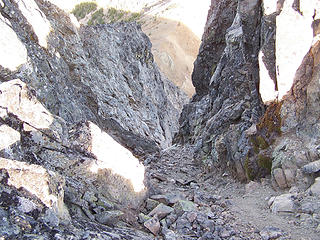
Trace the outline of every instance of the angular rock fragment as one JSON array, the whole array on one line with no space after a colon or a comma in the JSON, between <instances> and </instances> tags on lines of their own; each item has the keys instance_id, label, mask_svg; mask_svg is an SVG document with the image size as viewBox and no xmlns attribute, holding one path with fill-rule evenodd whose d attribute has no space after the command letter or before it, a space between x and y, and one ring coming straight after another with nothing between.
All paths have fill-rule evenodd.
<instances>
[{"instance_id":1,"label":"angular rock fragment","mask_svg":"<svg viewBox=\"0 0 320 240\"><path fill-rule=\"evenodd\" d=\"M276 239L284 235L284 232L280 229L276 227L271 226L267 226L269 227L266 227L262 230L260 232L260 236L261 236L263 240L269 240Z\"/></svg>"},{"instance_id":2,"label":"angular rock fragment","mask_svg":"<svg viewBox=\"0 0 320 240\"><path fill-rule=\"evenodd\" d=\"M160 230L160 223L157 217L155 216L148 220L149 221L144 222L144 226L152 233L155 235L159 235L158 234Z\"/></svg>"},{"instance_id":3,"label":"angular rock fragment","mask_svg":"<svg viewBox=\"0 0 320 240\"><path fill-rule=\"evenodd\" d=\"M156 200L166 205L172 205L176 203L176 202L180 200L184 200L186 198L180 193L169 193L171 194L161 195L155 195L151 196L151 199Z\"/></svg>"},{"instance_id":4,"label":"angular rock fragment","mask_svg":"<svg viewBox=\"0 0 320 240\"><path fill-rule=\"evenodd\" d=\"M157 207L152 210L148 215L152 217L155 216L157 216L159 220L160 220L164 218L172 212L175 210L171 207L167 206L162 203L160 203Z\"/></svg>"},{"instance_id":5,"label":"angular rock fragment","mask_svg":"<svg viewBox=\"0 0 320 240\"><path fill-rule=\"evenodd\" d=\"M313 162L312 162L303 166L302 171L303 169L303 172L308 174L315 173L319 171L320 171L320 160L318 160Z\"/></svg>"},{"instance_id":6,"label":"angular rock fragment","mask_svg":"<svg viewBox=\"0 0 320 240\"><path fill-rule=\"evenodd\" d=\"M0 169L5 169L8 174L7 184L14 187L18 189L23 188L33 194L43 202L52 212L59 219L66 222L70 221L69 213L64 203L64 189L65 181L63 177L56 173L47 170L41 166L8 159L0 158ZM32 204L25 199L20 199L20 208L25 211L32 210Z\"/></svg>"},{"instance_id":7,"label":"angular rock fragment","mask_svg":"<svg viewBox=\"0 0 320 240\"><path fill-rule=\"evenodd\" d=\"M115 226L116 224L124 214L124 213L118 210L113 210L115 211L106 211L102 213L95 215L95 219L100 223L110 226Z\"/></svg>"},{"instance_id":8,"label":"angular rock fragment","mask_svg":"<svg viewBox=\"0 0 320 240\"><path fill-rule=\"evenodd\" d=\"M179 200L179 201L175 203L173 207L178 216L180 216L184 214L186 212L197 211L197 207L196 206L193 202L185 200Z\"/></svg>"},{"instance_id":9,"label":"angular rock fragment","mask_svg":"<svg viewBox=\"0 0 320 240\"><path fill-rule=\"evenodd\" d=\"M271 209L273 213L294 213L296 209L296 206L293 198L295 197L291 194L284 194L276 197L275 197L271 206Z\"/></svg>"}]
</instances>

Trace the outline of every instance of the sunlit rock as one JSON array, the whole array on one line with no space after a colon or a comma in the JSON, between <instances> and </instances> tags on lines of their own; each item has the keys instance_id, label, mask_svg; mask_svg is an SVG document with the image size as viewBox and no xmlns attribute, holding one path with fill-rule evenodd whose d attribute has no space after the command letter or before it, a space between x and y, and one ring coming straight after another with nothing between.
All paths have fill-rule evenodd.
<instances>
[{"instance_id":1,"label":"sunlit rock","mask_svg":"<svg viewBox=\"0 0 320 240\"><path fill-rule=\"evenodd\" d=\"M48 171L44 168L42 166L30 164L23 162L1 158L0 159L0 169L5 169L9 176L8 180L8 184L18 189L22 187L38 198L49 208L63 221L68 221L70 218L68 211L64 204L64 190L63 190L65 182L63 177L56 173ZM21 206L25 209L34 207L30 206L26 206L27 203L21 199L22 203Z\"/></svg>"},{"instance_id":2,"label":"sunlit rock","mask_svg":"<svg viewBox=\"0 0 320 240\"><path fill-rule=\"evenodd\" d=\"M0 14L0 27L1 31L0 38L0 46L1 44L0 53L0 64L2 67L10 69L12 71L14 71L18 69L18 67L27 62L27 50L10 25L9 21L7 20Z\"/></svg>"},{"instance_id":3,"label":"sunlit rock","mask_svg":"<svg viewBox=\"0 0 320 240\"><path fill-rule=\"evenodd\" d=\"M27 88L26 84L19 79L9 81L0 84L0 90L2 94L0 94L0 107L10 113L20 117L18 118L26 123L27 123L25 131L31 128L29 127L38 128L49 128L49 127L53 121L53 117L51 115L35 97L31 97L30 92Z\"/></svg>"},{"instance_id":4,"label":"sunlit rock","mask_svg":"<svg viewBox=\"0 0 320 240\"><path fill-rule=\"evenodd\" d=\"M32 0L24 0L22 1L17 1L17 2L19 9L22 13L30 25L32 26L35 33L38 38L38 42L41 47L47 48L47 38L51 30L51 26L49 22L46 18L44 14L39 8L37 4Z\"/></svg>"},{"instance_id":5,"label":"sunlit rock","mask_svg":"<svg viewBox=\"0 0 320 240\"><path fill-rule=\"evenodd\" d=\"M0 125L0 151L20 140L20 133L12 128L6 125Z\"/></svg>"},{"instance_id":6,"label":"sunlit rock","mask_svg":"<svg viewBox=\"0 0 320 240\"><path fill-rule=\"evenodd\" d=\"M140 163L138 159L133 156L131 152L122 146L118 143L110 136L93 123L89 123L89 127L91 135L92 142L91 149L92 153L96 155L98 160L91 166L91 170L96 173L97 173L99 169L111 169L114 173L118 174L127 179L129 179L133 186L135 192L139 192L146 189L145 188L143 181L144 181L144 166Z\"/></svg>"},{"instance_id":7,"label":"sunlit rock","mask_svg":"<svg viewBox=\"0 0 320 240\"><path fill-rule=\"evenodd\" d=\"M294 9L293 4L294 0L285 0L282 10L276 21L277 28L276 41L276 54L277 76L279 95L280 100L289 90L292 86L296 72L301 64L303 59L309 50L313 39L313 32L312 25L314 12L313 9L315 5L310 4L310 0L304 1L300 1L300 9Z\"/></svg>"}]
</instances>

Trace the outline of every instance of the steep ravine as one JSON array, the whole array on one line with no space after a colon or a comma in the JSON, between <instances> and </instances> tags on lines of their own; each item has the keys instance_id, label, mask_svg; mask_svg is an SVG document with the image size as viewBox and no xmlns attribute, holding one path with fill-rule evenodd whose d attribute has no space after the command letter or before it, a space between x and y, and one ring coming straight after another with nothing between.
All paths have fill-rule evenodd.
<instances>
[{"instance_id":1,"label":"steep ravine","mask_svg":"<svg viewBox=\"0 0 320 240\"><path fill-rule=\"evenodd\" d=\"M214 239L238 240L243 239L300 239L319 240L320 222L320 192L318 139L319 87L319 4L317 0L283 1L273 5L268 1L248 0L230 1L212 0L193 77L196 93L187 105L187 96L163 76L154 62L149 39L135 23L99 24L95 26L80 26L74 18L49 1L39 0L0 0L0 19L0 54L0 239L163 239L167 240ZM291 38L289 45L281 32L290 29L284 22L293 21L290 33L294 36L292 28L299 26L307 31L302 37ZM266 82L273 84L271 98L266 101L262 84ZM291 88L288 92L279 87L290 83L282 81L292 75Z\"/></svg>"}]
</instances>

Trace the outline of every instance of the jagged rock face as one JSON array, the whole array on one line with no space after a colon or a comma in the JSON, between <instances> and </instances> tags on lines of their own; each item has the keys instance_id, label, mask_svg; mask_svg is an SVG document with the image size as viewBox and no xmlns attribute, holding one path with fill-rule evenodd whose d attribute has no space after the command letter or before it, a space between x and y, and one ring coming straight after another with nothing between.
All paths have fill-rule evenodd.
<instances>
[{"instance_id":1,"label":"jagged rock face","mask_svg":"<svg viewBox=\"0 0 320 240\"><path fill-rule=\"evenodd\" d=\"M0 216L4 223L0 228L1 236L14 239L36 239L39 235L46 239L70 238L75 239L125 239L152 239L149 234L123 227L135 226L136 220L129 209L137 209L146 196L148 182L144 177L144 167L134 155L146 157L169 145L176 128L180 109L187 98L183 93L163 77L154 63L150 51L151 43L137 24L100 25L93 27L78 27L72 18L48 1L39 0L11 1L0 1L0 25L1 33L7 33L0 38L0 74ZM131 150L124 148L119 142Z\"/></svg>"},{"instance_id":2,"label":"jagged rock face","mask_svg":"<svg viewBox=\"0 0 320 240\"><path fill-rule=\"evenodd\" d=\"M21 53L23 59L24 47L28 53L28 62L19 62L20 67L13 71L2 68L1 73L2 82L16 77L20 78L36 91L37 98L44 104L51 113L60 116L69 123L76 123L83 120L89 120L97 124L104 130L113 135L116 139L139 155L146 151L152 152L159 147L167 147L172 141L172 132L177 130L177 119L179 115L179 111L186 98L173 84L163 78L154 62L150 49L152 44L136 24L101 25L94 27L82 27L78 29L66 14L49 2L43 1L28 1L28 3L3 1L2 17L11 27L3 24L6 29L19 38L17 50L22 48ZM2 67L8 67L4 58L1 63Z\"/></svg>"},{"instance_id":3,"label":"jagged rock face","mask_svg":"<svg viewBox=\"0 0 320 240\"><path fill-rule=\"evenodd\" d=\"M210 80L217 66L221 56L225 48L226 44L225 35L227 29L231 26L235 16L237 7L237 2L232 0L225 1L212 1L208 14L207 23L206 23L198 56L194 64L194 69L192 75L192 82L196 89L196 93L199 95L203 95L209 92L209 88Z\"/></svg>"},{"instance_id":4,"label":"jagged rock face","mask_svg":"<svg viewBox=\"0 0 320 240\"><path fill-rule=\"evenodd\" d=\"M144 167L133 155L97 126L91 122L80 122L76 124L68 124L63 119L52 114L46 110L22 81L18 80L11 80L0 85L0 97L1 137L6 140L1 143L0 156L7 159L0 162L0 168L6 170L9 175L8 183L18 188L22 187L34 194L48 207L54 208L65 200L70 206L75 206L85 212L87 216L95 218L95 213L91 213L93 208L100 201L116 202L122 208L138 208L146 193L144 182ZM55 193L49 188L61 189L62 193L55 197L51 197L50 192ZM66 191L66 200L63 196L63 187ZM42 179L43 183L37 183L37 178ZM49 187L41 186L49 183ZM29 167L27 163L34 164ZM55 177L47 177L48 174ZM94 196L89 199L88 195ZM20 163L14 160L22 161ZM17 173L21 172L21 176Z\"/></svg>"},{"instance_id":5,"label":"jagged rock face","mask_svg":"<svg viewBox=\"0 0 320 240\"><path fill-rule=\"evenodd\" d=\"M237 12L232 24L224 33L226 46L221 54L218 50L215 57L219 62L210 80L204 76L199 78L201 71L205 74L208 68L201 63L212 61L212 56L202 57L201 51L195 64L194 83L197 88L197 93L190 103L185 107L180 119L181 129L175 138L176 142L187 142L195 145L197 149L195 157L200 162L204 162L206 166L234 166L238 177L252 179L261 177L271 173L274 185L283 188L290 187L297 183L306 186L311 184L310 177L303 175L302 167L306 164L319 159L319 133L318 128L319 116L319 17L320 7L318 1L287 1L274 2L266 1L238 1ZM215 43L215 38L203 38L202 46L208 46ZM214 11L209 11L207 26L211 24L210 19L219 18ZM204 36L209 36L211 30L219 27L215 26L208 29ZM260 96L264 102L269 102L265 112ZM219 1L212 1L212 5L219 6ZM222 15L230 9L217 12ZM229 3L232 9L233 4Z\"/></svg>"},{"instance_id":6,"label":"jagged rock face","mask_svg":"<svg viewBox=\"0 0 320 240\"><path fill-rule=\"evenodd\" d=\"M280 73L278 80L284 89L291 89L285 92L281 108L281 131L283 136L279 138L273 153L273 161L272 172L274 179L274 185L283 188L290 187L297 182L300 185L305 186L310 184L307 177L302 174L304 165L319 159L319 107L320 51L319 33L320 9L320 5L318 1L306 2L308 1L300 1L294 8L289 3L285 1L277 22L277 26L284 26L288 19L298 28L306 30L304 36L290 38L291 44L286 46L282 40L276 47L282 52L287 49L286 54L280 58L277 55L277 65L279 65ZM279 181L277 171L285 176L285 182ZM286 64L284 59L291 59ZM292 32L292 36L298 32ZM295 20L292 22L294 16L296 16ZM288 82L284 81L285 76Z\"/></svg>"},{"instance_id":7,"label":"jagged rock face","mask_svg":"<svg viewBox=\"0 0 320 240\"><path fill-rule=\"evenodd\" d=\"M245 171L244 167L249 145L245 132L253 123L257 122L263 112L263 108L258 91L259 77L257 56L259 51L259 40L260 28L259 24L260 14L260 8L259 1L239 1L236 14L231 25L224 34L226 45L222 52L220 49L214 57L219 61L208 85L209 89L209 93L204 89L198 88L197 93L189 104L185 106L180 119L181 128L180 132L176 136L176 142L187 142L196 145L196 160L203 163L208 166L224 167L230 164L236 171L238 176L245 179ZM209 38L204 40L203 46L213 44L205 42L213 40ZM219 5L218 1L212 1L213 6ZM222 10L216 13L225 14ZM207 80L203 78L205 86ZM214 16L217 20L220 16ZM209 15L208 20L212 19ZM201 69L201 63L198 67ZM208 31L210 34L210 27Z\"/></svg>"}]
</instances>

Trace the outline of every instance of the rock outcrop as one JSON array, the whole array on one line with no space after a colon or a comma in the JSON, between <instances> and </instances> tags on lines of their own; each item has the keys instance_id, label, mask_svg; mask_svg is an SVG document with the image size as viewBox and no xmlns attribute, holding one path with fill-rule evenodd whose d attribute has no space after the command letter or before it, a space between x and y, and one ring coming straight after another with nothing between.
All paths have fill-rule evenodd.
<instances>
[{"instance_id":1,"label":"rock outcrop","mask_svg":"<svg viewBox=\"0 0 320 240\"><path fill-rule=\"evenodd\" d=\"M319 87L319 15L320 9L318 1L286 1L273 2L267 1L240 1L236 4L232 1L212 1L205 32L193 74L193 83L196 88L196 94L189 104L185 106L180 119L181 128L175 139L175 142L195 145L195 159L207 167L221 167L233 170L242 180L258 178L271 174L274 186L283 188L290 187L297 183L310 185L308 176L303 176L302 166L310 162L319 160L318 141L319 107L318 103Z\"/></svg>"},{"instance_id":2,"label":"rock outcrop","mask_svg":"<svg viewBox=\"0 0 320 240\"><path fill-rule=\"evenodd\" d=\"M258 57L260 42L260 22L261 14L259 1L239 1L237 5L232 3L225 14L224 1L212 1L212 8L209 12L207 30L200 49L200 55L195 64L195 69L193 77L197 93L189 104L185 106L180 119L181 128L175 139L175 142L190 143L195 145L195 160L210 167L221 167L232 166L240 178L246 178L245 161L249 153L249 139L244 131L259 120L263 113L264 108L259 93L259 76ZM213 44L220 49L211 49L210 54L202 56L206 45L210 48ZM226 19L222 28L215 34L214 29L218 29L218 19ZM232 8L236 9L235 17L231 19ZM211 73L213 64L215 72ZM217 40L221 44L215 45ZM207 65L202 68L203 62Z\"/></svg>"},{"instance_id":3,"label":"rock outcrop","mask_svg":"<svg viewBox=\"0 0 320 240\"><path fill-rule=\"evenodd\" d=\"M101 25L93 27L85 27L77 28L68 15L49 2L43 1L28 1L27 3L10 1L3 1L4 6L1 11L2 25L4 30L15 37L13 42L4 37L4 46L8 45L17 51L9 52L4 48L1 63L1 81L18 78L27 83L29 87L34 89L37 97L51 113L61 117L71 124L84 120L92 121L111 134L120 142L140 156L145 151L152 151L158 147L167 147L172 141L172 132L177 130L177 120L182 106L186 98L177 88L162 76L154 63L150 48L151 44L146 35L134 24ZM6 59L12 59L12 55L20 56L20 60L15 67L10 69Z\"/></svg>"},{"instance_id":4,"label":"rock outcrop","mask_svg":"<svg viewBox=\"0 0 320 240\"><path fill-rule=\"evenodd\" d=\"M133 23L79 27L76 20L48 1L36 0L15 1L5 0L0 2L0 25L1 33L0 42L0 215L3 222L0 227L0 236L12 239L36 239L41 236L45 239L125 239L152 239L151 235L140 231L132 212L139 208L146 196L148 182L145 178L145 169L141 161L171 144L173 133L178 130L178 117L187 96L161 75L153 60L150 41L137 24Z\"/></svg>"},{"instance_id":5,"label":"rock outcrop","mask_svg":"<svg viewBox=\"0 0 320 240\"><path fill-rule=\"evenodd\" d=\"M192 75L192 82L196 89L196 93L199 95L207 94L209 90L210 80L217 66L221 56L226 46L226 41L225 36L227 29L231 26L235 16L237 7L237 1L212 1L208 14L207 21L202 38L201 44L197 58L194 64L194 69Z\"/></svg>"}]
</instances>

